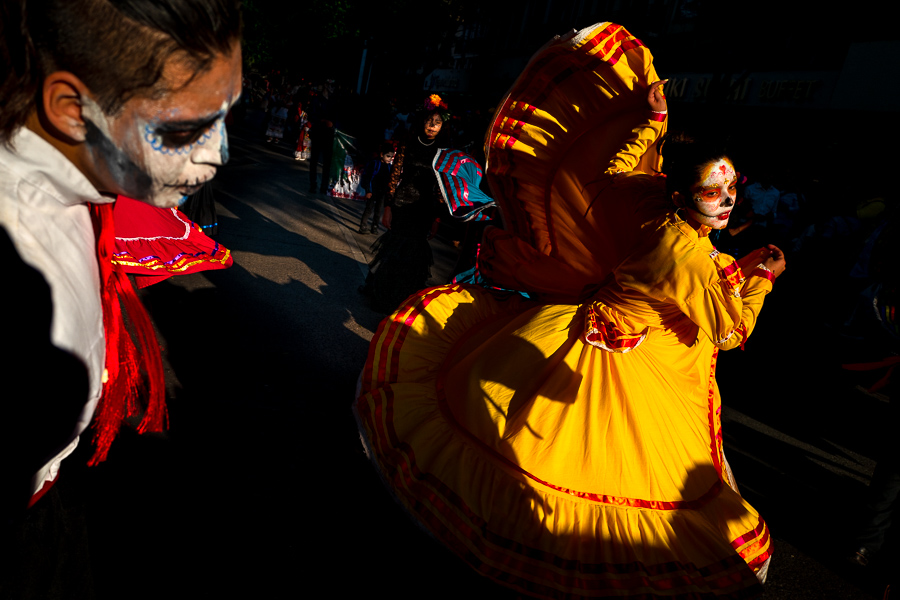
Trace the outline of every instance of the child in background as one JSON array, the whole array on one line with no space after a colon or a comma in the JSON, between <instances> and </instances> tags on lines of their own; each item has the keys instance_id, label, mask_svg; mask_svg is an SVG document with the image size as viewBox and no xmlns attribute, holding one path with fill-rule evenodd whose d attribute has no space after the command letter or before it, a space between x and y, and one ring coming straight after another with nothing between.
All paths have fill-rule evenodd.
<instances>
[{"instance_id":1,"label":"child in background","mask_svg":"<svg viewBox=\"0 0 900 600\"><path fill-rule=\"evenodd\" d=\"M307 113L303 109L303 103L298 103L293 119L298 133L297 143L294 155L294 160L307 160L309 157L309 132L310 126Z\"/></svg>"},{"instance_id":2,"label":"child in background","mask_svg":"<svg viewBox=\"0 0 900 600\"><path fill-rule=\"evenodd\" d=\"M375 235L378 231L378 227L390 181L392 164L395 152L393 145L389 142L384 142L381 148L379 157L370 161L366 166L359 185L366 190L365 196L366 204L360 223L358 233L363 234L370 233ZM367 229L367 223L370 217L372 218L371 226Z\"/></svg>"}]
</instances>

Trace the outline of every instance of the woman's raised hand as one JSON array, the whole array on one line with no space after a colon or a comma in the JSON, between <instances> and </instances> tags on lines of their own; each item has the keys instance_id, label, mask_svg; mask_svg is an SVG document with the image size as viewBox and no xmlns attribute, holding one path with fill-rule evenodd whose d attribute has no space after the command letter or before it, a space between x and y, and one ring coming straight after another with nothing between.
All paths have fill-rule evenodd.
<instances>
[{"instance_id":1,"label":"woman's raised hand","mask_svg":"<svg viewBox=\"0 0 900 600\"><path fill-rule=\"evenodd\" d=\"M752 272L755 267L760 264L764 264L767 259L771 256L771 252L768 248L763 247L749 253L736 261L744 274L746 275Z\"/></svg>"},{"instance_id":2,"label":"woman's raised hand","mask_svg":"<svg viewBox=\"0 0 900 600\"><path fill-rule=\"evenodd\" d=\"M765 267L772 271L776 278L782 274L786 267L786 261L784 253L776 246L770 243L767 248L770 252L769 257L762 263Z\"/></svg>"},{"instance_id":3,"label":"woman's raised hand","mask_svg":"<svg viewBox=\"0 0 900 600\"><path fill-rule=\"evenodd\" d=\"M668 82L668 79L652 83L649 88L647 99L651 110L658 112L662 112L667 111L667 104L663 90L663 85Z\"/></svg>"},{"instance_id":4,"label":"woman's raised hand","mask_svg":"<svg viewBox=\"0 0 900 600\"><path fill-rule=\"evenodd\" d=\"M761 264L772 272L776 278L786 269L786 262L784 254L777 246L770 244L766 246L749 253L737 261L738 265L745 274L749 274L757 265Z\"/></svg>"}]
</instances>

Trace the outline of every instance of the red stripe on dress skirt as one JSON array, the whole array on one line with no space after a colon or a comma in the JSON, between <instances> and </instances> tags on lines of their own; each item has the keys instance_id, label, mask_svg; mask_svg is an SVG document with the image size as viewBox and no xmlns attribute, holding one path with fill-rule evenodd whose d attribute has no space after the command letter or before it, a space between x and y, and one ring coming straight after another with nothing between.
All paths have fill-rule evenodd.
<instances>
[{"instance_id":1,"label":"red stripe on dress skirt","mask_svg":"<svg viewBox=\"0 0 900 600\"><path fill-rule=\"evenodd\" d=\"M708 390L709 416L710 448L713 463L721 479L723 474L719 446L716 438L715 411L714 405L715 401L715 370L718 352L718 348L714 348L712 357L710 371L710 377Z\"/></svg>"},{"instance_id":2,"label":"red stripe on dress skirt","mask_svg":"<svg viewBox=\"0 0 900 600\"><path fill-rule=\"evenodd\" d=\"M752 541L741 550L738 553L747 563L752 569L756 569L772 555L770 545L770 537L769 530L766 526L758 540Z\"/></svg>"},{"instance_id":3,"label":"red stripe on dress skirt","mask_svg":"<svg viewBox=\"0 0 900 600\"><path fill-rule=\"evenodd\" d=\"M388 318L390 322L389 328L380 343L381 347L381 353L379 361L378 376L378 380L392 382L394 381L395 374L393 362L396 355L395 349L391 342L395 337L398 330L404 325L404 320L399 317L411 309L405 302Z\"/></svg>"},{"instance_id":4,"label":"red stripe on dress skirt","mask_svg":"<svg viewBox=\"0 0 900 600\"><path fill-rule=\"evenodd\" d=\"M388 380L392 383L397 380L397 374L400 369L400 347L406 339L406 335L420 311L414 309L405 311L407 317L403 320L397 319L398 326L397 331L394 335L395 342L391 348L391 354L390 367L388 371ZM406 301L401 306L406 307ZM398 312L396 316L400 316ZM398 325L402 322L402 326Z\"/></svg>"},{"instance_id":5,"label":"red stripe on dress skirt","mask_svg":"<svg viewBox=\"0 0 900 600\"><path fill-rule=\"evenodd\" d=\"M612 66L616 64L623 53L620 48L616 48L614 51L605 58L605 62Z\"/></svg>"},{"instance_id":6,"label":"red stripe on dress skirt","mask_svg":"<svg viewBox=\"0 0 900 600\"><path fill-rule=\"evenodd\" d=\"M383 320L379 327L376 337L379 341L377 345L379 353L379 364L377 374L378 381L382 382L387 381L392 381L396 373L387 369L388 359L389 353L392 358L391 363L393 363L393 357L397 355L391 348L390 340L395 336L396 332L403 324L398 318L402 311L406 311L411 308L404 302L401 307L390 316ZM370 368L371 360L367 360L367 368ZM396 346L395 350L400 348Z\"/></svg>"},{"instance_id":7,"label":"red stripe on dress skirt","mask_svg":"<svg viewBox=\"0 0 900 600\"><path fill-rule=\"evenodd\" d=\"M597 46L602 36L609 33L613 28L608 26L604 31L591 39L590 43L583 45L566 65L565 69L555 74L551 79L554 86L558 87L572 74L586 68L593 62L603 63L602 54L606 53L603 48L596 53L592 53L593 49ZM544 186L545 191L544 204L544 214L550 248L549 256L557 257L559 251L555 234L555 220L547 218L550 212L552 178L548 175L548 179ZM630 34L621 26L615 26L619 27L612 36L608 38L606 46L611 48L620 41L629 38ZM540 104L545 100L552 88L546 84L533 100L533 104Z\"/></svg>"},{"instance_id":8,"label":"red stripe on dress skirt","mask_svg":"<svg viewBox=\"0 0 900 600\"><path fill-rule=\"evenodd\" d=\"M609 26L601 32L584 41L578 48L573 49L563 46L552 47L548 52L546 60L534 65L528 72L540 71L547 64L554 59L571 54L564 64L562 69L552 73L542 73L543 79L527 78L520 93L538 81L542 86L531 90L532 104L539 105L544 101L553 85L558 86L573 73L581 70L592 62L601 60L594 52L594 49L604 41L620 39L628 36L623 27L619 26ZM612 38L605 37L618 27ZM571 62L575 62L575 66L571 66Z\"/></svg>"},{"instance_id":9,"label":"red stripe on dress skirt","mask_svg":"<svg viewBox=\"0 0 900 600\"><path fill-rule=\"evenodd\" d=\"M385 419L369 420L370 425L382 432L378 446L383 456L397 467L393 476L386 474L397 490L407 496L407 506L441 539L486 576L534 592L555 596L561 588L629 590L642 587L652 591L629 597L654 597L652 590L683 591L684 595L672 595L672 597L696 598L696 589L711 588L709 580L715 576L714 587L739 585L742 581L741 572L744 562L735 555L703 568L675 561L647 566L638 562L623 564L583 564L579 561L562 561L559 557L494 534L488 530L484 521L470 510L452 490L432 476L419 470L412 448L398 440L393 427L393 392L389 386L376 395L380 402L386 404ZM470 541L490 560L515 570L540 573L542 578L556 584L550 586L523 579L486 564L471 553L465 541ZM586 574L619 576L630 574L637 575L627 580L598 579L588 582L581 576ZM668 579L649 582L648 576L669 575ZM738 592L737 598L752 597L751 593ZM442 493L453 505L448 504L434 492ZM560 568L570 570L573 575L559 574ZM394 448L384 446L388 439L393 439ZM452 527L446 526L438 514L452 523ZM453 290L442 288L433 297ZM541 568L535 561L547 563L548 568ZM385 423L389 431L383 431ZM516 555L530 558L524 560Z\"/></svg>"},{"instance_id":10,"label":"red stripe on dress skirt","mask_svg":"<svg viewBox=\"0 0 900 600\"><path fill-rule=\"evenodd\" d=\"M512 129L512 134L518 136L521 132L525 123L523 120L515 120Z\"/></svg>"},{"instance_id":11,"label":"red stripe on dress skirt","mask_svg":"<svg viewBox=\"0 0 900 600\"><path fill-rule=\"evenodd\" d=\"M388 358L390 343L389 341L392 337L395 331L398 326L393 315L385 319L388 325L387 330L379 340L379 356L377 374L377 381L387 381L388 373L386 365Z\"/></svg>"},{"instance_id":12,"label":"red stripe on dress skirt","mask_svg":"<svg viewBox=\"0 0 900 600\"><path fill-rule=\"evenodd\" d=\"M553 591L565 588L587 590L633 590L640 587L686 594L670 596L677 598L696 598L696 588L725 588L740 584L747 564L736 554L704 567L678 561L649 565L636 561L629 563L585 563L575 560L566 560L547 552L498 535L488 530L486 522L471 511L452 490L432 475L417 468L413 450L402 443L392 454L398 469L393 481L397 490L406 493L408 508L441 540L484 575L509 584L519 585L530 591L555 596ZM518 577L484 562L471 551L469 543L474 544L485 558L512 571L530 572L549 582L550 586ZM660 575L669 575L666 579L649 580ZM646 598L656 598L653 592L646 592ZM622 575L631 575L631 579L621 579ZM547 567L542 567L535 562L547 563ZM740 594L737 598L754 596ZM388 401L394 401L391 393ZM559 573L564 569L571 573Z\"/></svg>"},{"instance_id":13,"label":"red stripe on dress skirt","mask_svg":"<svg viewBox=\"0 0 900 600\"><path fill-rule=\"evenodd\" d=\"M608 43L606 43L599 53L602 57L611 53L616 55L617 58L626 51L642 47L644 46L641 42L626 30L622 27L614 36L610 37Z\"/></svg>"},{"instance_id":14,"label":"red stripe on dress skirt","mask_svg":"<svg viewBox=\"0 0 900 600\"><path fill-rule=\"evenodd\" d=\"M636 38L623 41L612 53L606 60L610 65L614 65L620 60L624 53L630 50L643 47L643 44Z\"/></svg>"},{"instance_id":15,"label":"red stripe on dress skirt","mask_svg":"<svg viewBox=\"0 0 900 600\"><path fill-rule=\"evenodd\" d=\"M372 423L373 430L379 437L374 441L379 441L383 453L389 450L383 443L385 434L395 447L400 443L393 426L393 403L390 399L386 402L380 398L385 394L389 394L392 399L392 391L388 385L396 380L399 353L411 325L415 319L427 306L432 298L456 290L456 285L450 288L435 288L421 298L415 306L409 306L405 303L391 318L385 320L380 327L382 331L387 321L391 321L390 326L386 334L379 338L380 353L379 378L378 383L381 388L386 382L389 387L372 394L375 404L374 419ZM385 372L384 366L387 361L386 353L394 336L398 337L394 344L390 362L391 369ZM401 316L401 311L409 313L406 319L394 318ZM384 431L385 418L389 424L388 430Z\"/></svg>"},{"instance_id":16,"label":"red stripe on dress skirt","mask_svg":"<svg viewBox=\"0 0 900 600\"><path fill-rule=\"evenodd\" d=\"M613 44L624 35L621 33L626 30L623 26L611 23L600 32L592 36L581 45L578 50L590 55L603 54L606 52L602 47L598 52L594 53L594 49L601 45Z\"/></svg>"},{"instance_id":17,"label":"red stripe on dress skirt","mask_svg":"<svg viewBox=\"0 0 900 600\"><path fill-rule=\"evenodd\" d=\"M364 393L371 391L373 379L373 366L375 362L376 354L380 353L381 343L385 328L391 326L391 319L387 317L380 322L373 339L380 341L377 343L370 344L366 362L363 371L363 379L361 391Z\"/></svg>"},{"instance_id":18,"label":"red stripe on dress skirt","mask_svg":"<svg viewBox=\"0 0 900 600\"><path fill-rule=\"evenodd\" d=\"M632 36L621 25L611 24L604 29L583 42L578 48L574 49L575 55L569 60L574 60L581 69L592 61L602 59L595 56L594 49L603 42L607 46L607 50L601 50L598 54L604 54L614 45L624 40L628 43L628 48L644 46L641 42ZM506 105L494 123L493 130L499 126L499 117L504 117L508 114L513 103L522 103L512 99L527 95L534 98L528 108L533 112L535 104L539 104L546 96L548 86L552 83L560 84L568 75L559 72L542 74L543 78L525 77L520 78L521 84L511 91ZM547 50L544 55L531 64L526 73L539 73L557 58L573 52L573 49L565 46L556 46ZM529 90L537 81L541 87ZM572 66L568 65L564 70L570 70Z\"/></svg>"},{"instance_id":19,"label":"red stripe on dress skirt","mask_svg":"<svg viewBox=\"0 0 900 600\"><path fill-rule=\"evenodd\" d=\"M760 517L756 528L747 533L740 536L731 542L732 547L736 550L741 547L749 543L760 536L763 532L767 530L765 523L761 517Z\"/></svg>"},{"instance_id":20,"label":"red stripe on dress skirt","mask_svg":"<svg viewBox=\"0 0 900 600\"><path fill-rule=\"evenodd\" d=\"M699 498L692 500L669 501L649 500L613 496L588 492L583 492L567 489L544 481L532 475L511 462L510 466L518 470L531 479L549 488L583 499L603 504L658 510L699 509L720 493L723 488L723 482L719 479Z\"/></svg>"},{"instance_id":21,"label":"red stripe on dress skirt","mask_svg":"<svg viewBox=\"0 0 900 600\"><path fill-rule=\"evenodd\" d=\"M422 478L402 482L408 501L407 507L442 541L485 576L547 597L556 597L560 591L572 590L593 591L631 591L630 598L657 598L656 592L666 590L674 598L695 598L698 590L733 587L747 580L754 589L758 582L742 577L747 565L737 554L705 567L674 561L650 565L636 561L629 563L584 563L574 560L566 560L547 552L495 534L487 529L487 524L471 512L453 492L429 474L425 474L404 461L401 467L405 477L413 477L413 471ZM511 571L528 572L548 583L542 583L513 575ZM486 563L472 551L472 544L491 564ZM735 598L754 597L739 591ZM502 565L502 569L492 565ZM448 504L442 496L452 503Z\"/></svg>"},{"instance_id":22,"label":"red stripe on dress skirt","mask_svg":"<svg viewBox=\"0 0 900 600\"><path fill-rule=\"evenodd\" d=\"M708 490L701 496L693 500L667 501L622 497L570 489L547 482L532 474L503 456L499 454L472 435L456 421L448 405L444 383L444 373L439 373L436 385L436 396L445 418L453 422L460 432L480 447L481 451L491 455L495 461L503 463L509 468L544 486L569 495L601 504L658 510L695 509L702 507L720 493L723 488L723 482L719 477ZM456 345L464 342L477 332L469 334L459 339Z\"/></svg>"},{"instance_id":23,"label":"red stripe on dress skirt","mask_svg":"<svg viewBox=\"0 0 900 600\"><path fill-rule=\"evenodd\" d=\"M408 311L406 317L402 322L402 329L397 336L397 340L393 347L393 353L398 356L408 333L416 318L425 310L432 300L440 296L456 292L460 286L452 285L427 289L424 295L415 294L409 298L417 298L418 302L413 305L408 304L409 299L404 303L403 310ZM394 381L397 376L397 362L392 360L392 365L391 370L388 374L390 383ZM398 319L398 328L401 327L400 321ZM400 315L399 311L394 315Z\"/></svg>"},{"instance_id":24,"label":"red stripe on dress skirt","mask_svg":"<svg viewBox=\"0 0 900 600\"><path fill-rule=\"evenodd\" d=\"M772 550L767 549L758 556L746 563L754 572L758 570L767 560L773 556Z\"/></svg>"},{"instance_id":25,"label":"red stripe on dress skirt","mask_svg":"<svg viewBox=\"0 0 900 600\"><path fill-rule=\"evenodd\" d=\"M581 68L598 58L590 54L608 35L613 34L618 40L630 36L622 26L611 24L593 36L576 49L575 61ZM504 117L511 112L515 103L516 109L524 103L511 99L523 96L528 88L536 82L532 78L524 77L521 85L511 92L504 109L495 121L492 129L496 130L501 123L500 116ZM533 63L527 72L531 73L538 72L556 58L572 52L571 48L563 47L555 47L548 50L545 55ZM525 108L520 110L533 114L536 108L535 104L542 102L547 93L549 82L545 80L539 89L529 90L528 96L533 98L531 103L527 103ZM573 72L568 65L564 70L569 73L558 73L550 79L558 85ZM496 174L507 173L515 166L511 158L508 163L495 171ZM548 231L551 242L551 247L555 248L553 231ZM509 139L504 139L506 147L513 147ZM496 143L501 140L495 139L494 147L503 148L503 145ZM522 122L527 122L528 118L523 118Z\"/></svg>"},{"instance_id":26,"label":"red stripe on dress skirt","mask_svg":"<svg viewBox=\"0 0 900 600\"><path fill-rule=\"evenodd\" d=\"M761 537L756 546L760 548L768 547L770 540L770 533L768 527L766 527Z\"/></svg>"},{"instance_id":27,"label":"red stripe on dress skirt","mask_svg":"<svg viewBox=\"0 0 900 600\"><path fill-rule=\"evenodd\" d=\"M603 44L597 53L597 58L614 65L617 60L615 56L616 50L621 54L620 48L622 43L631 36L624 27L619 29L613 34L609 36L605 39Z\"/></svg>"}]
</instances>

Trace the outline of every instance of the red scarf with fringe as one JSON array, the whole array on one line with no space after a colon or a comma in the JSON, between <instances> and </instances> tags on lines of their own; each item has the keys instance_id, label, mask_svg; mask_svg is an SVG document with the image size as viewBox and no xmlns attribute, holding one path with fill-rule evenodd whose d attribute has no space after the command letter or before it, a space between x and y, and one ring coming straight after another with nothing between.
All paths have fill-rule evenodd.
<instances>
[{"instance_id":1,"label":"red scarf with fringe","mask_svg":"<svg viewBox=\"0 0 900 600\"><path fill-rule=\"evenodd\" d=\"M165 400L165 386L159 345L150 319L126 274L112 263L112 256L115 249L115 237L113 213L114 203L89 205L98 240L97 247L100 275L100 286L106 354L106 377L100 399L94 413L92 425L94 452L88 464L94 466L105 460L124 419L144 414L137 428L138 433L163 431L168 424ZM125 324L123 308L134 328L137 348ZM141 385L141 367L146 375L146 386ZM138 399L146 396L146 406L142 406Z\"/></svg>"}]
</instances>

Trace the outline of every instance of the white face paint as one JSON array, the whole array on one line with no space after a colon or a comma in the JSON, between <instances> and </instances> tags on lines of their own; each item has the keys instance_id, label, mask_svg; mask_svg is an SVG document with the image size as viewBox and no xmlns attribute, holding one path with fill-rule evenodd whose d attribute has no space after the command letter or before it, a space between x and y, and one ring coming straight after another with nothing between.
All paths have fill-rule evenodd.
<instances>
[{"instance_id":1,"label":"white face paint","mask_svg":"<svg viewBox=\"0 0 900 600\"><path fill-rule=\"evenodd\" d=\"M732 163L724 157L708 163L701 168L701 175L691 188L691 202L686 208L691 217L700 224L709 226L714 229L722 229L726 227L733 207L736 201L737 174Z\"/></svg>"},{"instance_id":2,"label":"white face paint","mask_svg":"<svg viewBox=\"0 0 900 600\"><path fill-rule=\"evenodd\" d=\"M228 161L228 144L224 120L228 110L241 93L240 52L236 51L229 56L218 56L208 70L193 77L180 65L167 66L165 75L173 90L156 99L136 97L130 100L114 115L108 115L89 97L82 98L82 114L87 127L86 146L93 163L93 170L104 187L101 191L120 194L139 199L160 207L171 207L180 204L185 197L196 192L215 175L217 167Z\"/></svg>"},{"instance_id":3,"label":"white face paint","mask_svg":"<svg viewBox=\"0 0 900 600\"><path fill-rule=\"evenodd\" d=\"M434 139L439 133L442 127L443 121L439 114L433 114L424 124L424 132L427 139Z\"/></svg>"}]
</instances>

